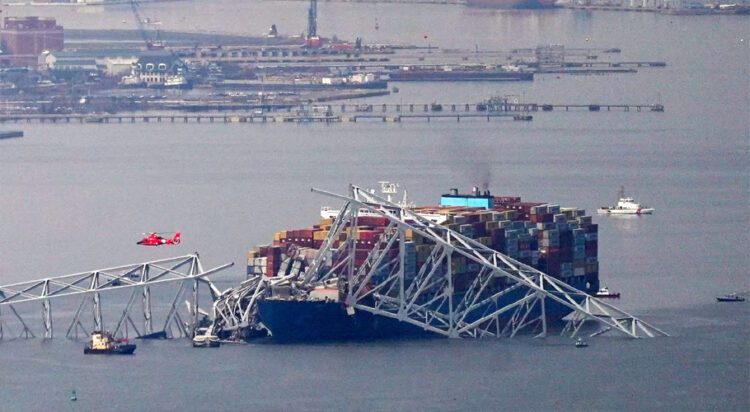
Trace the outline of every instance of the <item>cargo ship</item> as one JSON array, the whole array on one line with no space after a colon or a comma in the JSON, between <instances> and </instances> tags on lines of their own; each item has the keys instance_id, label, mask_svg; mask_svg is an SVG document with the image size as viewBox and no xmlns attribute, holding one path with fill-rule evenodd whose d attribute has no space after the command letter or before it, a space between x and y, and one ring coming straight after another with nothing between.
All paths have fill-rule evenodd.
<instances>
[{"instance_id":1,"label":"cargo ship","mask_svg":"<svg viewBox=\"0 0 750 412\"><path fill-rule=\"evenodd\" d=\"M551 8L555 7L556 0L466 0L467 7L482 8L507 9L534 9Z\"/></svg>"},{"instance_id":2,"label":"cargo ship","mask_svg":"<svg viewBox=\"0 0 750 412\"><path fill-rule=\"evenodd\" d=\"M401 271L404 291L416 283L429 264L436 265L434 257L439 245L412 231L404 235L404 241L398 248L384 239L395 226L387 216L363 213L343 229L337 227L339 215L331 208L322 208L320 223L304 229L275 232L272 244L256 247L248 253L247 279L269 278L271 285L257 301L257 319L277 342L305 342L309 341L444 336L407 318L379 313L368 308L377 307L377 299L387 299L387 293L382 293L389 272ZM569 286L592 295L599 290L598 241L598 228L584 210L540 202L524 202L518 196L499 196L474 188L470 194L460 194L456 188L441 196L439 206L410 206L405 200L400 203L418 216L450 230L502 254L513 261L539 270ZM479 298L472 283L483 269L472 260L454 252L449 258L430 270L449 270L451 280L449 304L441 297L445 289L426 290L415 298L439 316L447 315L448 307L457 307L469 300ZM484 314L529 299L528 290L500 276L487 281L480 292L497 294L493 303L481 307ZM571 312L570 307L555 299L543 298L544 304L530 307L527 317L536 319L543 313L547 322L557 322ZM330 268L325 271L331 277L307 289L300 288L312 268L321 264L316 259L319 249L330 247L331 259ZM360 285L362 300L350 302L352 276L344 276L342 266L349 264L352 269L378 267ZM482 313L466 311L465 323L469 324L481 318ZM346 256L338 251L347 244L356 246L356 252ZM499 321L505 322L518 315L511 310L499 316ZM329 233L339 233L332 240Z\"/></svg>"},{"instance_id":3,"label":"cargo ship","mask_svg":"<svg viewBox=\"0 0 750 412\"><path fill-rule=\"evenodd\" d=\"M502 81L529 81L533 80L534 76L533 72L520 70L512 70L501 68L489 68L481 66L439 67L405 66L397 70L394 70L389 73L390 80L395 81Z\"/></svg>"}]
</instances>

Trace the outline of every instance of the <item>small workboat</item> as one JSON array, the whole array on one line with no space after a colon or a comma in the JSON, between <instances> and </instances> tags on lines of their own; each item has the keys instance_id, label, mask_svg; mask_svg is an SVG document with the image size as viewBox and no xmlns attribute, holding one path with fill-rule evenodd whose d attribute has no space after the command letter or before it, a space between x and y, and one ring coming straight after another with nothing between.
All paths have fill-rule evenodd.
<instances>
[{"instance_id":1,"label":"small workboat","mask_svg":"<svg viewBox=\"0 0 750 412\"><path fill-rule=\"evenodd\" d=\"M127 339L115 339L109 332L103 331L97 331L93 332L89 341L84 348L84 354L119 354L128 355L133 354L136 348L136 344L130 344Z\"/></svg>"},{"instance_id":2,"label":"small workboat","mask_svg":"<svg viewBox=\"0 0 750 412\"><path fill-rule=\"evenodd\" d=\"M606 287L601 287L594 296L598 298L620 298L620 293L610 292L608 288Z\"/></svg>"},{"instance_id":3,"label":"small workboat","mask_svg":"<svg viewBox=\"0 0 750 412\"><path fill-rule=\"evenodd\" d=\"M720 302L744 302L745 298L741 296L736 293L732 293L725 295L716 297L717 301Z\"/></svg>"},{"instance_id":4,"label":"small workboat","mask_svg":"<svg viewBox=\"0 0 750 412\"><path fill-rule=\"evenodd\" d=\"M576 340L575 345L575 346L579 348L586 347L588 346L588 343L583 340L580 337Z\"/></svg>"},{"instance_id":5,"label":"small workboat","mask_svg":"<svg viewBox=\"0 0 750 412\"><path fill-rule=\"evenodd\" d=\"M196 328L195 335L192 340L192 347L220 347L220 342L219 337L213 334L211 328Z\"/></svg>"}]
</instances>

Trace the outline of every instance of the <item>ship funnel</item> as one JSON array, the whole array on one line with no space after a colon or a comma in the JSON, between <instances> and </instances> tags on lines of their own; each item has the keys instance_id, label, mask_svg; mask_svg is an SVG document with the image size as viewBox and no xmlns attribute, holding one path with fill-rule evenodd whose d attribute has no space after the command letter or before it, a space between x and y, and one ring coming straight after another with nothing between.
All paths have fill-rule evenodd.
<instances>
[{"instance_id":1,"label":"ship funnel","mask_svg":"<svg viewBox=\"0 0 750 412\"><path fill-rule=\"evenodd\" d=\"M476 197L480 195L479 187L475 186L472 188L472 195Z\"/></svg>"},{"instance_id":2,"label":"ship funnel","mask_svg":"<svg viewBox=\"0 0 750 412\"><path fill-rule=\"evenodd\" d=\"M450 194L454 196L457 196L458 194L458 189L456 188L451 188L450 190Z\"/></svg>"}]
</instances>

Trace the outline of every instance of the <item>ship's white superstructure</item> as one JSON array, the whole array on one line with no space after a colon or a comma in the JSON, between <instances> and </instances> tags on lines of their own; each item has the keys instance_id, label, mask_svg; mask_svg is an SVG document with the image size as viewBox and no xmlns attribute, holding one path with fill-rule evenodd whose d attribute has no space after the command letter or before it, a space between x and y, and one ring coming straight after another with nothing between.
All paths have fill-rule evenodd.
<instances>
[{"instance_id":1,"label":"ship's white superstructure","mask_svg":"<svg viewBox=\"0 0 750 412\"><path fill-rule=\"evenodd\" d=\"M389 202L393 201L392 197L397 194L400 186L398 183L393 183L385 181L380 181L381 192ZM417 211L414 212L421 217L431 221L437 224L443 224L448 218L448 214L432 213L425 213ZM320 212L322 218L327 219L332 219L339 215L340 210L324 206ZM411 209L416 205L408 200L408 192L404 190L402 200L396 202L400 207ZM358 216L364 216L379 217L381 215L366 208L360 208L358 211ZM392 212L395 215L400 209L394 209Z\"/></svg>"}]
</instances>

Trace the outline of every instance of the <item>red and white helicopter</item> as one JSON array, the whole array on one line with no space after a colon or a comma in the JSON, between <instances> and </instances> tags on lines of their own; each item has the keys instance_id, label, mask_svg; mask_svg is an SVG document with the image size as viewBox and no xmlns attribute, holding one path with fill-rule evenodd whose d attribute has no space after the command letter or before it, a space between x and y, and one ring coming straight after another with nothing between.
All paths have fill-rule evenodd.
<instances>
[{"instance_id":1,"label":"red and white helicopter","mask_svg":"<svg viewBox=\"0 0 750 412\"><path fill-rule=\"evenodd\" d=\"M136 243L139 245L148 246L175 245L178 245L180 242L180 232L178 231L171 237L165 237L161 235L167 235L167 233L162 233L152 232L148 234L144 233L145 237Z\"/></svg>"}]
</instances>

